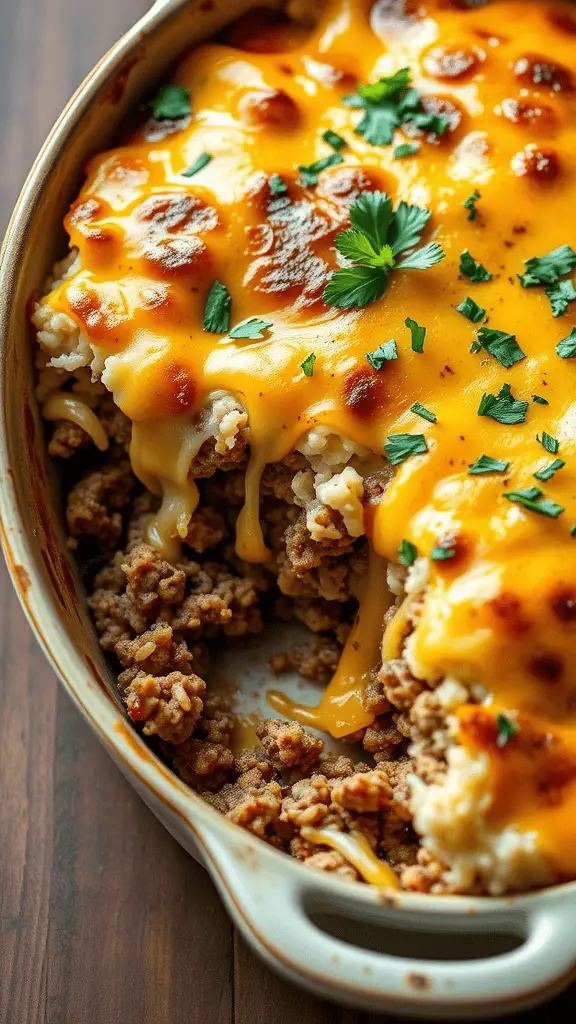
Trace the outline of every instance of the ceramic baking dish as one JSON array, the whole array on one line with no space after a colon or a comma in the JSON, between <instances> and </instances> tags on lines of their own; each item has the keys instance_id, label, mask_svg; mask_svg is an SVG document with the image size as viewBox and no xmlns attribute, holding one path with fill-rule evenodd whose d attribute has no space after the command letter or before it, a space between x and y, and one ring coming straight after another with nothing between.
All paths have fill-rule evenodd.
<instances>
[{"instance_id":1,"label":"ceramic baking dish","mask_svg":"<svg viewBox=\"0 0 576 1024\"><path fill-rule=\"evenodd\" d=\"M251 6L249 0L160 0L88 76L52 131L33 168L9 226L1 258L0 311L2 413L0 431L0 501L4 552L16 587L33 629L67 690L126 777L178 842L207 867L238 927L267 963L319 995L367 1009L430 1017L489 1017L525 1008L551 997L576 974L576 883L519 898L483 899L392 894L359 884L343 885L290 859L221 817L172 774L129 726L115 696L115 688L87 614L81 580L71 562L61 527L57 488L45 455L43 432L33 396L31 335L27 325L29 304L54 260L66 250L61 219L79 186L85 157L105 147L122 117L157 82L183 49L213 34L225 23ZM249 693L255 688L249 661L259 652L249 647L245 655L246 670L237 681Z\"/></svg>"}]
</instances>

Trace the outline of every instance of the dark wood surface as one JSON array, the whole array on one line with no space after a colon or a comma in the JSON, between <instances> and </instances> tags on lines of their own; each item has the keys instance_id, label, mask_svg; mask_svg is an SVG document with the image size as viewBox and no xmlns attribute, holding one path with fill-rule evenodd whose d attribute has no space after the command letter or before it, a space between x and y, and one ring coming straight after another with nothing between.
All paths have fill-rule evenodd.
<instances>
[{"instance_id":1,"label":"dark wood surface","mask_svg":"<svg viewBox=\"0 0 576 1024\"><path fill-rule=\"evenodd\" d=\"M290 1024L376 1024L377 1019L317 1001L279 980L256 960L233 929L205 872L179 848L143 805L106 756L60 688L30 632L2 564L0 568L0 972L0 1024ZM0 0L0 226L3 230L22 181L47 130L78 83L103 52L146 7L146 0ZM576 995L572 992L542 1010L517 1019L526 1024L574 1020Z\"/></svg>"}]
</instances>

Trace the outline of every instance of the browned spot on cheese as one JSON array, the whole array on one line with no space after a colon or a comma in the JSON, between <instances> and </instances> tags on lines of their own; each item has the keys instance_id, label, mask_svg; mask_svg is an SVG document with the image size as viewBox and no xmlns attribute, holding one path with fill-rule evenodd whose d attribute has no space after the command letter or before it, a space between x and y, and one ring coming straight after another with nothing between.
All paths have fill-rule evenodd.
<instances>
[{"instance_id":1,"label":"browned spot on cheese","mask_svg":"<svg viewBox=\"0 0 576 1024\"><path fill-rule=\"evenodd\" d=\"M241 99L239 105L239 112L244 122L252 127L261 128L272 126L288 130L296 128L301 117L296 102L282 89L259 89L248 92Z\"/></svg>"},{"instance_id":2,"label":"browned spot on cheese","mask_svg":"<svg viewBox=\"0 0 576 1024\"><path fill-rule=\"evenodd\" d=\"M526 177L542 183L547 183L556 179L560 169L559 160L556 152L548 148L543 148L534 144L530 144L514 156L511 163L512 170L518 177Z\"/></svg>"},{"instance_id":3,"label":"browned spot on cheese","mask_svg":"<svg viewBox=\"0 0 576 1024\"><path fill-rule=\"evenodd\" d=\"M552 58L533 53L526 53L516 60L513 68L515 76L521 81L539 88L555 91L568 91L573 89L573 80L571 72L560 64L555 62Z\"/></svg>"},{"instance_id":4,"label":"browned spot on cheese","mask_svg":"<svg viewBox=\"0 0 576 1024\"><path fill-rule=\"evenodd\" d=\"M359 369L347 377L345 381L345 404L358 419L367 420L373 419L386 403L388 395L388 388L385 381L385 373Z\"/></svg>"},{"instance_id":5,"label":"browned spot on cheese","mask_svg":"<svg viewBox=\"0 0 576 1024\"><path fill-rule=\"evenodd\" d=\"M432 77L442 80L459 80L467 78L473 75L485 59L485 54L479 48L440 46L433 46L423 58L422 62L425 72Z\"/></svg>"},{"instance_id":6,"label":"browned spot on cheese","mask_svg":"<svg viewBox=\"0 0 576 1024\"><path fill-rule=\"evenodd\" d=\"M564 668L562 660L556 655L552 653L543 653L533 657L529 664L529 671L540 680L546 683L555 683L559 682L563 674Z\"/></svg>"},{"instance_id":7,"label":"browned spot on cheese","mask_svg":"<svg viewBox=\"0 0 576 1024\"><path fill-rule=\"evenodd\" d=\"M537 134L549 134L556 129L558 122L557 116L550 106L534 100L526 101L513 98L506 98L500 106L501 114L510 122L523 128L528 128Z\"/></svg>"},{"instance_id":8,"label":"browned spot on cheese","mask_svg":"<svg viewBox=\"0 0 576 1024\"><path fill-rule=\"evenodd\" d=\"M560 621L564 623L571 623L576 622L576 589L570 586L560 585L556 591L552 594L551 600L551 604L553 611Z\"/></svg>"},{"instance_id":9,"label":"browned spot on cheese","mask_svg":"<svg viewBox=\"0 0 576 1024\"><path fill-rule=\"evenodd\" d=\"M508 593L502 593L488 603L493 613L511 635L521 635L527 632L531 627L531 623L524 613L521 601L516 595Z\"/></svg>"}]
</instances>

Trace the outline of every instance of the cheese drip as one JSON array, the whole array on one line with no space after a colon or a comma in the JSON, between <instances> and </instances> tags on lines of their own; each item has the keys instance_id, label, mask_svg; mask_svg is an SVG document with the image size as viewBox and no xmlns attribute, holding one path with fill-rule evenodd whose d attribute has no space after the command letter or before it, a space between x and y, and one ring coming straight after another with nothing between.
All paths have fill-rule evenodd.
<instances>
[{"instance_id":1,"label":"cheese drip","mask_svg":"<svg viewBox=\"0 0 576 1024\"><path fill-rule=\"evenodd\" d=\"M85 431L100 451L106 451L109 445L108 437L99 419L86 403L78 398L69 394L57 392L49 398L43 406L41 412L43 418L49 421L65 420L74 423Z\"/></svg>"},{"instance_id":2,"label":"cheese drip","mask_svg":"<svg viewBox=\"0 0 576 1024\"><path fill-rule=\"evenodd\" d=\"M296 703L277 691L271 691L268 696L269 704L277 711L305 725L328 732L335 738L341 738L371 725L375 716L364 708L363 697L374 670L380 665L384 613L391 603L391 595L387 585L385 560L369 548L367 573L363 583L357 620L347 640L336 672L328 686L318 708L313 708Z\"/></svg>"},{"instance_id":3,"label":"cheese drip","mask_svg":"<svg viewBox=\"0 0 576 1024\"><path fill-rule=\"evenodd\" d=\"M366 883L381 887L399 889L400 885L398 877L389 865L375 855L364 836L357 832L351 833L342 832L333 827L317 828L306 826L301 828L301 837L308 841L315 844L328 846L342 855L359 873Z\"/></svg>"}]
</instances>

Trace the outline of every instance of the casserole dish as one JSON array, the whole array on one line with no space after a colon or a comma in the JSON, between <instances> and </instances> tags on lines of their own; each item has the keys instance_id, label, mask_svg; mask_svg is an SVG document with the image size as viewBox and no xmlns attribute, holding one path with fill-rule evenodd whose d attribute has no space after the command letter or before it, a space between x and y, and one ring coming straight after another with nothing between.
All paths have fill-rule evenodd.
<instances>
[{"instance_id":1,"label":"casserole dish","mask_svg":"<svg viewBox=\"0 0 576 1024\"><path fill-rule=\"evenodd\" d=\"M23 330L27 303L54 258L59 239L56 226L77 185L76 174L86 156L103 144L113 126L185 45L213 32L225 15L215 6L173 4L157 8L120 44L87 82L51 137L27 187L9 233L4 258L2 319L5 342L3 392L5 397L3 514L8 558L32 623L73 695L143 797L183 845L206 861L231 909L257 949L289 975L319 992L370 1008L463 1017L519 1008L546 996L567 977L575 955L562 935L561 915L570 910L569 888L509 901L404 897L381 896L376 890L343 891L327 879L312 877L221 819L177 781L127 728L111 693L56 520L40 450L40 432L34 408ZM451 948L464 949L463 933L488 936L492 958L481 962L478 947L471 945L469 962L453 963ZM53 253L40 239L55 238Z\"/></svg>"}]
</instances>

